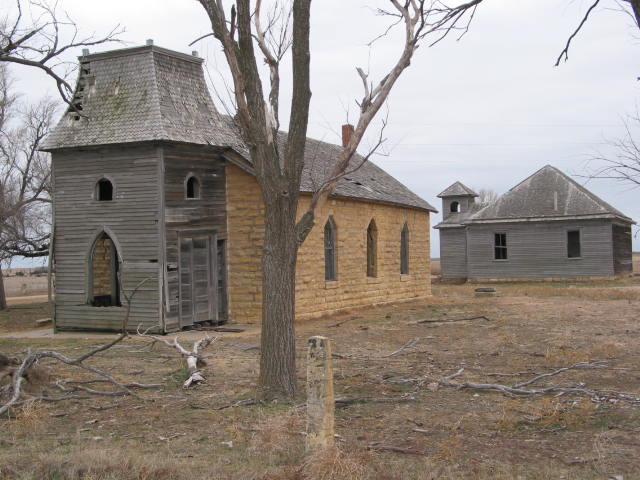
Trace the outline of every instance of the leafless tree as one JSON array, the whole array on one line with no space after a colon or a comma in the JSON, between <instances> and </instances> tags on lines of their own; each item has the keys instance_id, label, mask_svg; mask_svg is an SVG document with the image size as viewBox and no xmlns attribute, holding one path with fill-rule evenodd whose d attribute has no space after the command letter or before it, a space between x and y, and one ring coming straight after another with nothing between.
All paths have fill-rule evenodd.
<instances>
[{"instance_id":1,"label":"leafless tree","mask_svg":"<svg viewBox=\"0 0 640 480\"><path fill-rule=\"evenodd\" d=\"M404 29L404 40L397 60L381 80L375 82L359 67L357 72L363 82L364 94L359 104L359 117L350 140L334 169L313 196L310 206L298 223L296 219L311 94L309 35L310 27L310 0L292 0L292 15L284 15L286 28L277 32L269 14L265 24L262 0L238 0L227 6L223 0L198 0L205 10L211 22L213 35L221 45L232 77L237 111L235 118L242 137L250 152L265 206L265 231L263 257L263 294L261 352L259 383L260 393L264 398L292 399L296 391L294 318L295 308L295 271L298 248L304 241L314 225L316 211L321 208L346 170L365 132L403 71L408 67L417 48L429 36L434 44L458 28L463 34L482 0L472 0L450 8L439 1L413 0L389 0L388 9L377 12L388 17L392 25ZM292 98L289 110L289 131L285 134L279 132L280 63L290 44L292 68ZM259 57L269 68L268 93L265 92L258 65Z\"/></svg>"},{"instance_id":2,"label":"leafless tree","mask_svg":"<svg viewBox=\"0 0 640 480\"><path fill-rule=\"evenodd\" d=\"M118 25L106 35L99 37L94 34L82 35L75 22L65 13L58 12L58 1L48 2L44 0L15 0L14 7L0 15L0 61L33 67L40 70L53 79L63 100L73 107L73 90L66 79L68 71L66 63L63 58L66 51L116 41L122 30Z\"/></svg>"},{"instance_id":3,"label":"leafless tree","mask_svg":"<svg viewBox=\"0 0 640 480\"><path fill-rule=\"evenodd\" d=\"M632 187L636 187L640 186L640 145L637 140L640 136L640 112L637 112L633 115L628 117L624 122L625 132L623 137L608 142L613 149L613 154L607 154L599 153L593 156L587 163L587 177L589 178L613 180Z\"/></svg>"},{"instance_id":4,"label":"leafless tree","mask_svg":"<svg viewBox=\"0 0 640 480\"><path fill-rule=\"evenodd\" d=\"M14 256L33 257L46 256L48 252L49 236L51 226L50 211L50 199L51 183L49 155L38 150L39 144L48 133L52 124L52 119L56 109L56 103L49 99L45 99L34 105L26 105L18 100L12 92L10 76L6 64L0 64L0 308L6 308L6 301L1 274L2 262L9 262Z\"/></svg>"},{"instance_id":5,"label":"leafless tree","mask_svg":"<svg viewBox=\"0 0 640 480\"><path fill-rule=\"evenodd\" d=\"M485 206L495 201L499 196L495 190L482 188L478 192L477 203L481 206Z\"/></svg>"}]
</instances>

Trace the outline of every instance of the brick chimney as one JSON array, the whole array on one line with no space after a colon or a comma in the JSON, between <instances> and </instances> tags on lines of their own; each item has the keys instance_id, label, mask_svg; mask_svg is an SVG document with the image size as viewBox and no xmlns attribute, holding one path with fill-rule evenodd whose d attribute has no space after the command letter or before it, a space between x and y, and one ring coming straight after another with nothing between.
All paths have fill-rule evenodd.
<instances>
[{"instance_id":1,"label":"brick chimney","mask_svg":"<svg viewBox=\"0 0 640 480\"><path fill-rule=\"evenodd\" d=\"M354 126L350 124L345 124L343 125L342 126L342 144L343 148L346 148L349 143L354 132Z\"/></svg>"}]
</instances>

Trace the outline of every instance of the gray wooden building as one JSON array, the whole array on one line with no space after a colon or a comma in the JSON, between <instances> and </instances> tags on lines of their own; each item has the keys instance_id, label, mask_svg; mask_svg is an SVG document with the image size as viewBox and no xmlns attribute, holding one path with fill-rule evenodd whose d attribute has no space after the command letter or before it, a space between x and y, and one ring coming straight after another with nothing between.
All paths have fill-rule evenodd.
<instances>
[{"instance_id":1,"label":"gray wooden building","mask_svg":"<svg viewBox=\"0 0 640 480\"><path fill-rule=\"evenodd\" d=\"M632 273L632 247L631 226L635 222L554 167L547 165L527 178L490 204L482 206L476 202L477 194L458 181L439 194L443 205L443 221L434 227L439 230L442 279L488 280L534 278L542 279L563 278L599 278L619 276Z\"/></svg>"},{"instance_id":2,"label":"gray wooden building","mask_svg":"<svg viewBox=\"0 0 640 480\"><path fill-rule=\"evenodd\" d=\"M229 269L229 167L253 176L253 168L246 148L242 143L231 118L219 113L213 105L205 81L201 58L157 47L150 42L145 46L92 54L83 51L73 103L81 114L70 108L41 148L52 153L54 196L55 328L60 329L121 330L127 311L127 297L133 295L127 327L169 332L203 321L227 321L230 310L230 276L237 274ZM352 199L402 206L427 213L436 209L373 164L368 164L340 183L334 195ZM315 141L308 144L302 191L317 184L316 175L325 175L339 159L342 147ZM259 189L255 183L246 188Z\"/></svg>"}]
</instances>

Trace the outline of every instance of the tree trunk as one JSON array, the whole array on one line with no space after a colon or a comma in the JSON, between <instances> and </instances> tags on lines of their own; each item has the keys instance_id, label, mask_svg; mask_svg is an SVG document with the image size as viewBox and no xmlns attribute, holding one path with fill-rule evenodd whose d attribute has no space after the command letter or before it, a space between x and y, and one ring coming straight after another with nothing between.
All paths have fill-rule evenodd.
<instances>
[{"instance_id":1,"label":"tree trunk","mask_svg":"<svg viewBox=\"0 0 640 480\"><path fill-rule=\"evenodd\" d=\"M296 389L295 338L294 318L295 314L295 283L297 252L298 248L295 233L295 220L297 205L297 195L289 196L280 192L265 195L265 232L263 258L263 293L261 351L259 385L259 395L265 399L276 399L289 401L294 397Z\"/></svg>"},{"instance_id":2,"label":"tree trunk","mask_svg":"<svg viewBox=\"0 0 640 480\"><path fill-rule=\"evenodd\" d=\"M0 263L0 310L3 310L7 308L7 303L4 285L4 281L2 269L2 265Z\"/></svg>"}]
</instances>

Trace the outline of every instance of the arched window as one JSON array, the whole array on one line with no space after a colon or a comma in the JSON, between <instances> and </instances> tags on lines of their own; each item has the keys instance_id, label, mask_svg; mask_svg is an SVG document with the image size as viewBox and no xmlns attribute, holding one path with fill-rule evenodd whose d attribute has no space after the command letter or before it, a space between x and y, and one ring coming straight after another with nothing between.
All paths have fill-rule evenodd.
<instances>
[{"instance_id":1,"label":"arched window","mask_svg":"<svg viewBox=\"0 0 640 480\"><path fill-rule=\"evenodd\" d=\"M186 184L186 199L196 199L200 198L200 181L194 176L192 175L187 178Z\"/></svg>"},{"instance_id":2,"label":"arched window","mask_svg":"<svg viewBox=\"0 0 640 480\"><path fill-rule=\"evenodd\" d=\"M93 245L89 259L89 304L97 307L120 306L120 302L119 293L120 289L118 275L119 264L117 250L113 241L106 232L102 232L96 239Z\"/></svg>"},{"instance_id":3,"label":"arched window","mask_svg":"<svg viewBox=\"0 0 640 480\"><path fill-rule=\"evenodd\" d=\"M324 230L325 267L325 280L329 281L333 281L337 280L337 231L333 217L330 216L325 225Z\"/></svg>"},{"instance_id":4,"label":"arched window","mask_svg":"<svg viewBox=\"0 0 640 480\"><path fill-rule=\"evenodd\" d=\"M95 196L96 200L101 201L113 201L113 185L111 181L106 178L102 178L96 183L95 192Z\"/></svg>"},{"instance_id":5,"label":"arched window","mask_svg":"<svg viewBox=\"0 0 640 480\"><path fill-rule=\"evenodd\" d=\"M405 275L409 274L409 230L406 221L401 232L400 246L401 274Z\"/></svg>"},{"instance_id":6,"label":"arched window","mask_svg":"<svg viewBox=\"0 0 640 480\"><path fill-rule=\"evenodd\" d=\"M374 220L372 219L367 229L367 277L377 277L377 228Z\"/></svg>"},{"instance_id":7,"label":"arched window","mask_svg":"<svg viewBox=\"0 0 640 480\"><path fill-rule=\"evenodd\" d=\"M453 201L450 206L450 212L455 213L461 212L460 211L460 205L458 201Z\"/></svg>"}]
</instances>

